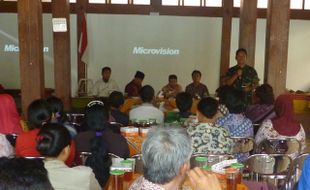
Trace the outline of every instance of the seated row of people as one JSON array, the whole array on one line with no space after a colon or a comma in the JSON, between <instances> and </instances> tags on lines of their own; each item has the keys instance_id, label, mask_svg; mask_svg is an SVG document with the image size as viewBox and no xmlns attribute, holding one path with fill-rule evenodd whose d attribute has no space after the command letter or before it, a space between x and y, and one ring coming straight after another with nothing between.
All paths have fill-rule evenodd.
<instances>
[{"instance_id":1,"label":"seated row of people","mask_svg":"<svg viewBox=\"0 0 310 190\"><path fill-rule=\"evenodd\" d=\"M96 82L91 88L88 93L93 96L99 97L103 97L107 98L114 91L120 91L119 87L115 81L116 80L110 79L112 71L110 67L103 67L101 72L102 78L96 81ZM209 92L207 86L201 83L201 72L198 70L194 70L192 73L192 78L193 82L186 86L185 91L189 93L193 98L200 98L204 97L209 96ZM138 97L140 92L145 75L142 71L137 71L134 76L133 80L126 85L125 90L125 94L130 97ZM182 92L182 86L177 83L177 76L173 74L168 76L168 84L164 86L161 90L162 91L162 95L166 98L174 97L175 98L178 93Z\"/></svg>"}]
</instances>

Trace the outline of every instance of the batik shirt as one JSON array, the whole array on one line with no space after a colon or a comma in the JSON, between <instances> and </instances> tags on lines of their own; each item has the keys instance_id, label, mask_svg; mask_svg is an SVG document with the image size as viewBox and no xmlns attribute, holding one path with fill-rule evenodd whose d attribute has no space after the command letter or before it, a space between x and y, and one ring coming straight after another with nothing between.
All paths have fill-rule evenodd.
<instances>
[{"instance_id":1,"label":"batik shirt","mask_svg":"<svg viewBox=\"0 0 310 190\"><path fill-rule=\"evenodd\" d=\"M202 123L198 125L194 127L194 126L189 127L187 130L192 139L193 153L219 154L227 154L231 153L233 144L233 142L228 131L223 127L210 123Z\"/></svg>"},{"instance_id":2,"label":"batik shirt","mask_svg":"<svg viewBox=\"0 0 310 190\"><path fill-rule=\"evenodd\" d=\"M209 92L207 86L201 83L197 86L194 85L194 83L190 83L192 84L187 85L185 91L186 92L190 94L192 94L190 95L194 98L196 98L198 95L200 99L201 98L209 96Z\"/></svg>"},{"instance_id":3,"label":"batik shirt","mask_svg":"<svg viewBox=\"0 0 310 190\"><path fill-rule=\"evenodd\" d=\"M242 114L232 114L230 113L225 116L218 119L216 123L226 128L230 133L231 137L249 137L253 138L254 134L254 131L253 126L251 121ZM249 155L249 153L241 153L234 156L240 161L244 161Z\"/></svg>"},{"instance_id":4,"label":"batik shirt","mask_svg":"<svg viewBox=\"0 0 310 190\"><path fill-rule=\"evenodd\" d=\"M135 181L133 183L130 187L129 190L165 190L164 188L156 184L149 181L142 176L140 177Z\"/></svg>"}]
</instances>

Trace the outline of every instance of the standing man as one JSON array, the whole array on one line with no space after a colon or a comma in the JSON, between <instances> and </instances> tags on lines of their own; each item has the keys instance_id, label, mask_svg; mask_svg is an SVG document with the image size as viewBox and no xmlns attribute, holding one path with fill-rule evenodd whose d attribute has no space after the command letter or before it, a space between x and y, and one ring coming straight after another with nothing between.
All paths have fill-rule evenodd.
<instances>
[{"instance_id":1,"label":"standing man","mask_svg":"<svg viewBox=\"0 0 310 190\"><path fill-rule=\"evenodd\" d=\"M170 77L168 78L169 82L169 83L162 88L162 91L165 98L175 98L178 93L182 92L182 86L178 84L177 80L177 76L173 74L168 76Z\"/></svg>"},{"instance_id":2,"label":"standing man","mask_svg":"<svg viewBox=\"0 0 310 190\"><path fill-rule=\"evenodd\" d=\"M103 67L102 70L102 79L97 80L91 91L91 94L94 96L101 97L105 97L105 98L109 96L113 91L119 91L119 88L116 82L112 79L110 79L111 73L111 68L109 67Z\"/></svg>"},{"instance_id":3,"label":"standing man","mask_svg":"<svg viewBox=\"0 0 310 190\"><path fill-rule=\"evenodd\" d=\"M259 80L256 70L252 67L246 64L247 55L247 51L243 48L241 48L236 51L236 55L235 58L238 64L234 66L229 69L225 75L222 82L224 86L225 85L231 86L236 89L245 92L246 98L244 103L247 105L250 104L252 92L258 84Z\"/></svg>"},{"instance_id":4,"label":"standing man","mask_svg":"<svg viewBox=\"0 0 310 190\"><path fill-rule=\"evenodd\" d=\"M127 96L130 97L139 97L139 92L142 87L142 82L145 76L143 72L139 71L137 71L135 75L133 80L131 82L126 85L125 89L125 93L127 93Z\"/></svg>"},{"instance_id":5,"label":"standing man","mask_svg":"<svg viewBox=\"0 0 310 190\"><path fill-rule=\"evenodd\" d=\"M185 92L190 93L193 98L200 99L204 97L205 97L209 96L209 92L207 86L203 84L200 82L201 78L201 72L198 70L194 70L192 73L192 78L193 82L190 84L186 86Z\"/></svg>"}]
</instances>

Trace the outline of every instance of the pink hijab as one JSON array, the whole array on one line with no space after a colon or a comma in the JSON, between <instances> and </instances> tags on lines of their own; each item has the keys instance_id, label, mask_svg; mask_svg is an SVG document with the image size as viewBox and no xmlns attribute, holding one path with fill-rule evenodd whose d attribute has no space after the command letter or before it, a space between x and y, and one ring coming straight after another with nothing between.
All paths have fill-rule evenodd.
<instances>
[{"instance_id":1,"label":"pink hijab","mask_svg":"<svg viewBox=\"0 0 310 190\"><path fill-rule=\"evenodd\" d=\"M20 117L17 111L15 102L13 98L10 95L6 94L0 94L0 133L3 134L19 134L23 131L22 130L20 122Z\"/></svg>"},{"instance_id":2,"label":"pink hijab","mask_svg":"<svg viewBox=\"0 0 310 190\"><path fill-rule=\"evenodd\" d=\"M275 107L274 107L277 117L273 119L272 120L273 127L280 135L289 136L293 136L297 135L300 130L300 123L295 119L294 114L293 103L293 99L292 95L288 94L283 94L278 97L275 102Z\"/></svg>"}]
</instances>

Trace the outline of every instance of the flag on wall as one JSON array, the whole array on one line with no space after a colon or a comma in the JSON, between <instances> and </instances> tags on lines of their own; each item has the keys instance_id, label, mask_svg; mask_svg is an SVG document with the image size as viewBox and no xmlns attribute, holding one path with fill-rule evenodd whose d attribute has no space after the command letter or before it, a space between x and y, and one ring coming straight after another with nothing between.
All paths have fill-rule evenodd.
<instances>
[{"instance_id":1,"label":"flag on wall","mask_svg":"<svg viewBox=\"0 0 310 190\"><path fill-rule=\"evenodd\" d=\"M81 30L79 41L79 48L78 50L81 57L81 59L84 63L85 57L88 43L87 34L87 26L85 13L83 14Z\"/></svg>"}]
</instances>

